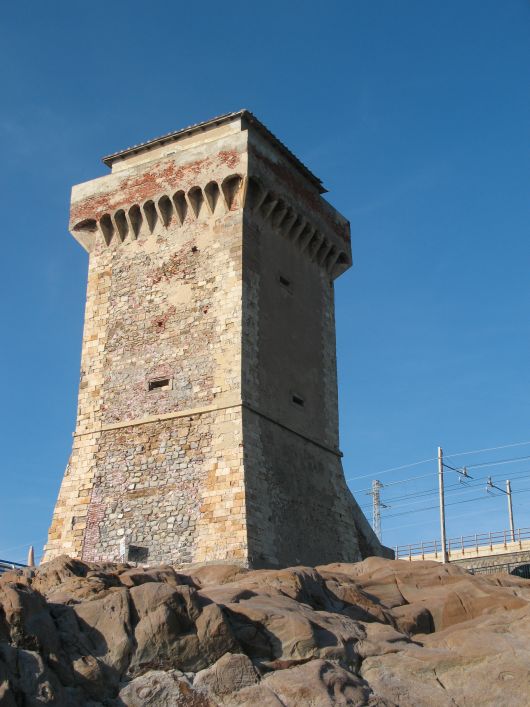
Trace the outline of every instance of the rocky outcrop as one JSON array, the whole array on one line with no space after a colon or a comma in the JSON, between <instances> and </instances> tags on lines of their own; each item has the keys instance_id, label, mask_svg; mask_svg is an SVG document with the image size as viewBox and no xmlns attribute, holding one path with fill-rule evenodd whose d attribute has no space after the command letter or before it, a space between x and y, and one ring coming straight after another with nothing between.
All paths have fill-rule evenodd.
<instances>
[{"instance_id":1,"label":"rocky outcrop","mask_svg":"<svg viewBox=\"0 0 530 707\"><path fill-rule=\"evenodd\" d=\"M351 705L433 707L451 705L528 705L530 673L530 582L508 576L473 576L457 566L369 558L362 563L251 571L228 565L210 565L181 572L169 567L143 569L122 565L97 565L61 557L36 569L5 573L0 579L0 704L9 707L29 705L136 707L210 707L254 705L277 707Z\"/></svg>"}]
</instances>

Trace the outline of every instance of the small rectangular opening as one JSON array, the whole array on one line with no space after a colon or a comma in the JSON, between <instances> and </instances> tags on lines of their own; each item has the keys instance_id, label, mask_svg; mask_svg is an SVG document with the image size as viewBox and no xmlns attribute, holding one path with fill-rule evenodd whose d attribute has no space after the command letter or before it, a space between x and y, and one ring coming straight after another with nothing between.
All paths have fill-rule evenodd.
<instances>
[{"instance_id":1,"label":"small rectangular opening","mask_svg":"<svg viewBox=\"0 0 530 707\"><path fill-rule=\"evenodd\" d=\"M149 551L147 547L137 546L133 545L129 545L127 555L127 560L131 562L136 562L138 563L147 561L149 555Z\"/></svg>"},{"instance_id":2,"label":"small rectangular opening","mask_svg":"<svg viewBox=\"0 0 530 707\"><path fill-rule=\"evenodd\" d=\"M300 396L296 394L293 394L292 397L292 402L297 405L301 407L303 407L305 403L304 399Z\"/></svg>"},{"instance_id":3,"label":"small rectangular opening","mask_svg":"<svg viewBox=\"0 0 530 707\"><path fill-rule=\"evenodd\" d=\"M287 278L284 276L280 274L279 276L279 280L280 284L286 288L290 289L291 287L291 281Z\"/></svg>"},{"instance_id":4,"label":"small rectangular opening","mask_svg":"<svg viewBox=\"0 0 530 707\"><path fill-rule=\"evenodd\" d=\"M171 388L171 380L168 378L161 378L159 379L154 379L149 381L148 386L148 390L151 391L159 389L167 388Z\"/></svg>"}]
</instances>

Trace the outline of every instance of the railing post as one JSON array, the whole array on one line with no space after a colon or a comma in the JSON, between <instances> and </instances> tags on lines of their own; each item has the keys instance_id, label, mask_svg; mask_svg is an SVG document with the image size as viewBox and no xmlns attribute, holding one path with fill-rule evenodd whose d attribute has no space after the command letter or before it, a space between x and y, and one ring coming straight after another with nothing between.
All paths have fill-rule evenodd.
<instances>
[{"instance_id":1,"label":"railing post","mask_svg":"<svg viewBox=\"0 0 530 707\"><path fill-rule=\"evenodd\" d=\"M492 551L492 534L490 530L489 535L489 539L490 551Z\"/></svg>"},{"instance_id":2,"label":"railing post","mask_svg":"<svg viewBox=\"0 0 530 707\"><path fill-rule=\"evenodd\" d=\"M396 546L395 549L395 559L399 559L399 546Z\"/></svg>"},{"instance_id":3,"label":"railing post","mask_svg":"<svg viewBox=\"0 0 530 707\"><path fill-rule=\"evenodd\" d=\"M422 540L421 544L421 548L422 560L426 559L424 557L425 552L424 554L424 544Z\"/></svg>"},{"instance_id":4,"label":"railing post","mask_svg":"<svg viewBox=\"0 0 530 707\"><path fill-rule=\"evenodd\" d=\"M504 530L504 545L505 549L507 547L506 534L506 530Z\"/></svg>"},{"instance_id":5,"label":"railing post","mask_svg":"<svg viewBox=\"0 0 530 707\"><path fill-rule=\"evenodd\" d=\"M412 554L411 553L411 545L409 545L409 561L411 561Z\"/></svg>"},{"instance_id":6,"label":"railing post","mask_svg":"<svg viewBox=\"0 0 530 707\"><path fill-rule=\"evenodd\" d=\"M465 537L461 536L461 543L462 555L466 554L465 553L464 548L464 538Z\"/></svg>"}]
</instances>

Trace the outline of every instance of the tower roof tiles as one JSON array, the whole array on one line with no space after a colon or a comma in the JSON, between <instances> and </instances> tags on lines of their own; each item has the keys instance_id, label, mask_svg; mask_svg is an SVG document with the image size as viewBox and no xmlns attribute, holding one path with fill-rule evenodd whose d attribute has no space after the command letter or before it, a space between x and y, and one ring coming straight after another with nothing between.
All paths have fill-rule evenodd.
<instances>
[{"instance_id":1,"label":"tower roof tiles","mask_svg":"<svg viewBox=\"0 0 530 707\"><path fill-rule=\"evenodd\" d=\"M252 113L245 109L234 112L224 114L213 118L166 134L132 146L104 157L101 161L110 168L116 160L135 154L149 150L154 147L180 138L211 127L227 123L235 118L241 118L245 126L249 125L255 128L279 150L322 194L327 191L319 178L312 173L289 149Z\"/></svg>"}]
</instances>

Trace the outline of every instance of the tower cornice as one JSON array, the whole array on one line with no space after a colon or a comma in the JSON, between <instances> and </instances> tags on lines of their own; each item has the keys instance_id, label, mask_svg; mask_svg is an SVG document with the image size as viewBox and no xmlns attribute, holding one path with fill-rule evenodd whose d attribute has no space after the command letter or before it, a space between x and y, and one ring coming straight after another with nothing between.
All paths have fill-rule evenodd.
<instances>
[{"instance_id":1,"label":"tower cornice","mask_svg":"<svg viewBox=\"0 0 530 707\"><path fill-rule=\"evenodd\" d=\"M179 142L194 135L202 135L215 128L232 122L239 121L239 129L244 130L250 127L254 128L272 144L321 194L327 191L318 177L282 142L250 111L244 108L238 111L221 115L206 121L183 128L135 145L111 154L102 158L102 162L112 169L117 164L125 161L134 156L149 152L156 148Z\"/></svg>"}]
</instances>

